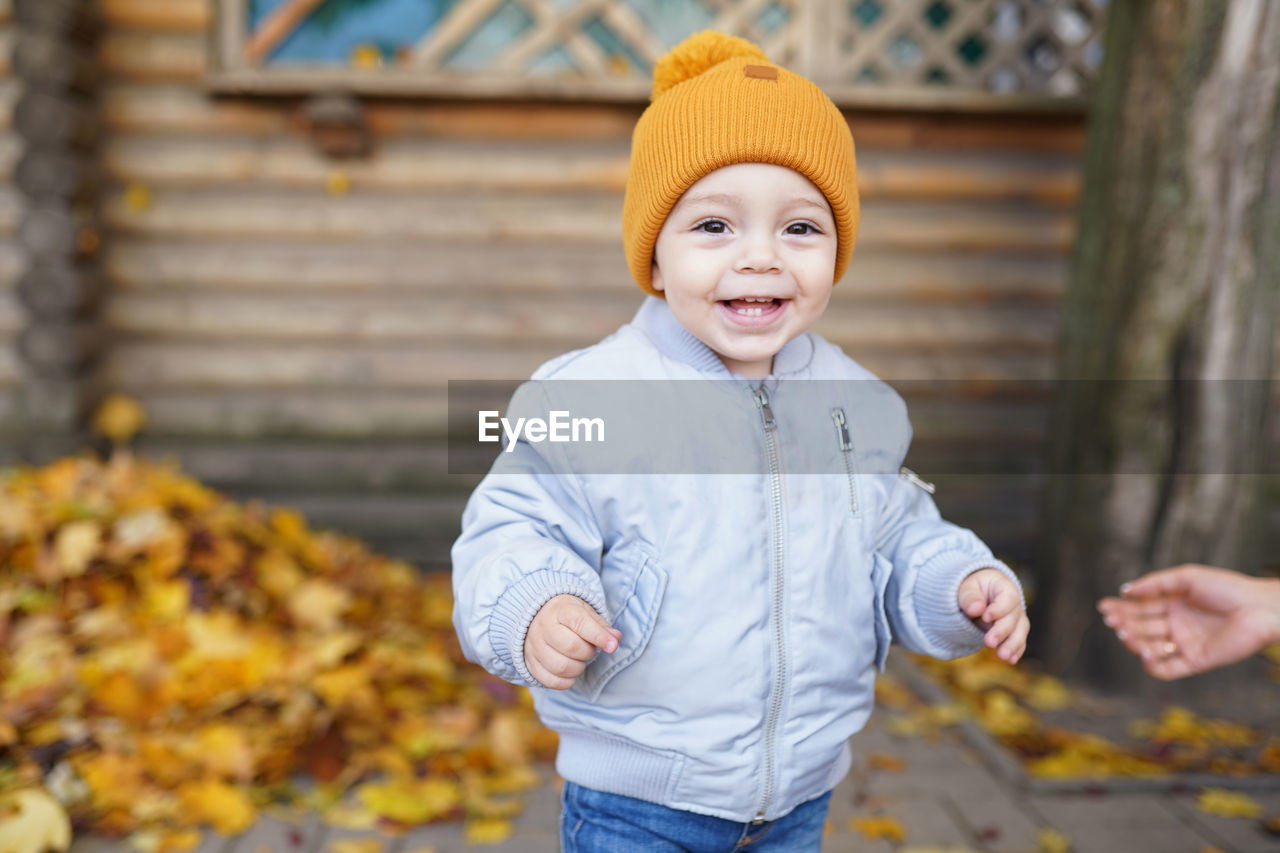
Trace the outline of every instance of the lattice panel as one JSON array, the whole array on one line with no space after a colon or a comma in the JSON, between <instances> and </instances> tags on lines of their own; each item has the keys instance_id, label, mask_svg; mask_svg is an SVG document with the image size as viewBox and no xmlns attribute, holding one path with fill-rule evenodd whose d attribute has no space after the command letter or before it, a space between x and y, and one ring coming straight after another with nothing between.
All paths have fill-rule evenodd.
<instances>
[{"instance_id":1,"label":"lattice panel","mask_svg":"<svg viewBox=\"0 0 1280 853\"><path fill-rule=\"evenodd\" d=\"M796 8L802 0L705 0L701 2L646 2L635 0L476 0L457 4L413 49L409 63L416 69L506 74L544 74L649 78L654 61L685 36L700 29L714 29L740 34L762 45L770 55L785 63L796 59Z\"/></svg>"},{"instance_id":2,"label":"lattice panel","mask_svg":"<svg viewBox=\"0 0 1280 853\"><path fill-rule=\"evenodd\" d=\"M741 35L761 45L773 60L809 76L843 102L856 102L865 93L896 93L919 106L930 98L980 96L988 107L1002 96L1019 99L1079 98L1089 87L1101 59L1101 25L1107 0L220 0L220 67L213 82L242 91L346 90L396 94L521 95L645 98L654 61L693 31L714 29Z\"/></svg>"},{"instance_id":3,"label":"lattice panel","mask_svg":"<svg viewBox=\"0 0 1280 853\"><path fill-rule=\"evenodd\" d=\"M826 81L857 86L907 88L940 86L1005 94L1014 93L1067 96L1083 93L1094 77L1102 56L1101 28L1104 0L1071 0L1057 3L1044 0L849 0L833 27L837 45Z\"/></svg>"}]
</instances>

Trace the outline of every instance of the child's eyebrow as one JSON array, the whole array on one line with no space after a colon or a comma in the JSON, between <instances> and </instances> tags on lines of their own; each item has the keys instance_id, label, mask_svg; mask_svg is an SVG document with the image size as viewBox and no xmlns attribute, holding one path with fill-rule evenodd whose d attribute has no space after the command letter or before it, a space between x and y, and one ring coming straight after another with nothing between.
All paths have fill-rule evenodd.
<instances>
[{"instance_id":1,"label":"child's eyebrow","mask_svg":"<svg viewBox=\"0 0 1280 853\"><path fill-rule=\"evenodd\" d=\"M688 197L685 200L686 204L717 203L733 205L741 205L741 199L739 196L726 194L704 194Z\"/></svg>"},{"instance_id":2,"label":"child's eyebrow","mask_svg":"<svg viewBox=\"0 0 1280 853\"><path fill-rule=\"evenodd\" d=\"M688 205L692 205L704 203L716 203L734 206L741 206L742 200L740 196L729 194L702 194L688 197L683 201ZM828 206L807 197L797 197L788 202L788 207L800 205L812 206L826 213Z\"/></svg>"}]
</instances>

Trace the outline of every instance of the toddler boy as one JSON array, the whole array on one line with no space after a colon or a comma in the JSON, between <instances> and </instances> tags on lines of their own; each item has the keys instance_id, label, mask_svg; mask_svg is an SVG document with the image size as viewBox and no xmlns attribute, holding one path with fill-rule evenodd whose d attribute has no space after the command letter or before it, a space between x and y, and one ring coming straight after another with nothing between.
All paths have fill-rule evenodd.
<instances>
[{"instance_id":1,"label":"toddler boy","mask_svg":"<svg viewBox=\"0 0 1280 853\"><path fill-rule=\"evenodd\" d=\"M832 345L810 331L850 261L858 220L854 148L848 125L835 105L811 82L772 64L754 44L721 34L701 32L657 63L653 96L634 133L623 217L624 246L631 274L650 295L631 322L597 345L556 358L535 372L535 380L724 380L730 413L716 423L673 424L661 440L676 443L714 432L740 455L760 458L762 473L749 476L656 473L644 476L583 472L568 447L519 442L517 462L490 473L470 498L453 552L456 626L467 657L508 681L531 686L542 721L561 735L556 767L565 780L561 837L565 851L818 850L830 792L851 766L848 740L871 714L875 674L893 637L909 649L945 658L972 653L985 643L1011 664L1022 655L1029 626L1016 577L972 533L943 521L920 480L900 468L911 434L900 397ZM822 474L794 473L786 463L802 457L825 463Z\"/></svg>"}]
</instances>

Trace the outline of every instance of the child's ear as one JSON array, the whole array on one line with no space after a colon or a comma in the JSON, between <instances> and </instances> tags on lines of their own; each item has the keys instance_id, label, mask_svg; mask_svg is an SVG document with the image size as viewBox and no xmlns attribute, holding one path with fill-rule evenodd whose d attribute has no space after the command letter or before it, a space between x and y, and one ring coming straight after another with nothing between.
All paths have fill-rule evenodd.
<instances>
[{"instance_id":1,"label":"child's ear","mask_svg":"<svg viewBox=\"0 0 1280 853\"><path fill-rule=\"evenodd\" d=\"M651 286L656 291L663 292L664 286L656 260L651 265Z\"/></svg>"}]
</instances>

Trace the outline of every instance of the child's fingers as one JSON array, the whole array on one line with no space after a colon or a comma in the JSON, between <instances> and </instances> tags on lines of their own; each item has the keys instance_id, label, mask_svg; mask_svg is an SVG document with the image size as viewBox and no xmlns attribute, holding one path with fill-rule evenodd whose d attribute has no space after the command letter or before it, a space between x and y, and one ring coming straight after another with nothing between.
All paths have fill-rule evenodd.
<instances>
[{"instance_id":1,"label":"child's fingers","mask_svg":"<svg viewBox=\"0 0 1280 853\"><path fill-rule=\"evenodd\" d=\"M614 629L587 603L579 599L579 606L575 606L562 613L558 621L587 643L606 652L611 653L617 649L621 634Z\"/></svg>"},{"instance_id":2,"label":"child's fingers","mask_svg":"<svg viewBox=\"0 0 1280 853\"><path fill-rule=\"evenodd\" d=\"M584 663L590 661L597 652L597 647L581 638L577 633L564 625L558 624L547 634L546 643L549 648L567 658Z\"/></svg>"},{"instance_id":3,"label":"child's fingers","mask_svg":"<svg viewBox=\"0 0 1280 853\"><path fill-rule=\"evenodd\" d=\"M997 588L996 594L981 616L983 622L994 623L1010 614L1021 611L1021 600L1018 592L1011 583L1006 582Z\"/></svg>"},{"instance_id":4,"label":"child's fingers","mask_svg":"<svg viewBox=\"0 0 1280 853\"><path fill-rule=\"evenodd\" d=\"M970 575L961 584L957 593L957 602L961 610L967 616L974 619L978 618L987 607L987 600L980 583L974 576Z\"/></svg>"},{"instance_id":5,"label":"child's fingers","mask_svg":"<svg viewBox=\"0 0 1280 853\"><path fill-rule=\"evenodd\" d=\"M1015 622L1008 635L999 645L997 649L997 656L1011 664L1016 663L1025 652L1027 639L1030 627L1030 621L1023 612L1014 615Z\"/></svg>"},{"instance_id":6,"label":"child's fingers","mask_svg":"<svg viewBox=\"0 0 1280 853\"><path fill-rule=\"evenodd\" d=\"M526 656L526 665L535 679L548 688L558 690L566 690L573 686L577 675L582 672L582 664L547 650L544 645L542 650Z\"/></svg>"},{"instance_id":7,"label":"child's fingers","mask_svg":"<svg viewBox=\"0 0 1280 853\"><path fill-rule=\"evenodd\" d=\"M1023 615L1021 610L1001 617L991 624L984 636L984 642L990 647L995 648L1010 637L1019 619Z\"/></svg>"}]
</instances>

